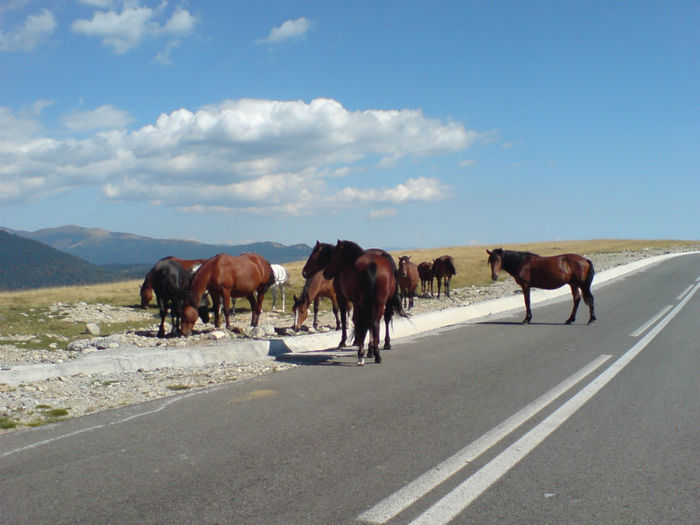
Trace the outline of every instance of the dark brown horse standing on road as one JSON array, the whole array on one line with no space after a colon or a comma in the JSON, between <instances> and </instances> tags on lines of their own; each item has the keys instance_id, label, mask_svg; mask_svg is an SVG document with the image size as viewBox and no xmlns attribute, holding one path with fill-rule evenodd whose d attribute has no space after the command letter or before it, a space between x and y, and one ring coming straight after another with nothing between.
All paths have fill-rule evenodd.
<instances>
[{"instance_id":1,"label":"dark brown horse standing on road","mask_svg":"<svg viewBox=\"0 0 700 525\"><path fill-rule=\"evenodd\" d=\"M544 257L528 252L505 250L499 248L492 251L486 250L489 256L488 261L491 267L492 279L498 280L498 272L502 269L511 275L522 289L524 297L526 310L526 316L522 323L530 323L532 316L530 304L530 291L531 287L546 289L557 289L569 283L573 298L573 309L565 324L570 324L574 322L582 294L585 303L590 309L589 325L596 320L594 312L594 298L591 292L591 285L595 272L592 262L588 259L576 254L568 254Z\"/></svg>"},{"instance_id":2,"label":"dark brown horse standing on road","mask_svg":"<svg viewBox=\"0 0 700 525\"><path fill-rule=\"evenodd\" d=\"M358 365L364 365L364 340L369 331L370 339L368 346L368 355L374 356L376 364L381 362L379 347L380 331L380 319L384 317L386 332L384 349L391 348L389 332L389 325L395 313L407 317L399 297L396 266L390 254L380 249L364 250L353 242L339 240L324 271L324 278L334 278L336 286L343 298L352 302L353 306L354 336L358 349ZM343 331L341 346L345 341L346 323L341 309L341 320Z\"/></svg>"},{"instance_id":3,"label":"dark brown horse standing on road","mask_svg":"<svg viewBox=\"0 0 700 525\"><path fill-rule=\"evenodd\" d=\"M190 334L198 316L196 309L204 293L208 290L211 296L214 307L216 328L220 326L219 306L222 305L227 329L230 329L230 298L246 297L250 304L252 312L251 326L257 326L261 312L265 292L274 284L274 276L271 266L267 260L258 254L248 253L239 256L220 254L207 260L199 269L195 275L190 286L191 296L187 306L183 308L182 323L182 332L186 335Z\"/></svg>"},{"instance_id":4,"label":"dark brown horse standing on road","mask_svg":"<svg viewBox=\"0 0 700 525\"><path fill-rule=\"evenodd\" d=\"M313 301L314 308L313 327L318 329L318 313L320 298L325 297L331 300L333 312L336 320L336 330L340 329L340 322L338 304L333 279L329 280L323 277L323 271L320 270L306 280L301 297L293 296L294 304L292 311L294 318L293 330L298 331L308 315L309 307Z\"/></svg>"},{"instance_id":5,"label":"dark brown horse standing on road","mask_svg":"<svg viewBox=\"0 0 700 525\"><path fill-rule=\"evenodd\" d=\"M437 281L438 292L436 297L440 298L441 284L444 284L445 296L450 297L449 287L452 276L456 275L456 270L453 257L448 255L444 255L434 260L433 265L433 273Z\"/></svg>"},{"instance_id":6,"label":"dark brown horse standing on road","mask_svg":"<svg viewBox=\"0 0 700 525\"><path fill-rule=\"evenodd\" d=\"M402 306L411 309L414 305L414 297L418 286L420 282L418 267L415 263L411 262L409 256L402 256L399 258L398 273L398 282L400 290L402 302Z\"/></svg>"}]
</instances>

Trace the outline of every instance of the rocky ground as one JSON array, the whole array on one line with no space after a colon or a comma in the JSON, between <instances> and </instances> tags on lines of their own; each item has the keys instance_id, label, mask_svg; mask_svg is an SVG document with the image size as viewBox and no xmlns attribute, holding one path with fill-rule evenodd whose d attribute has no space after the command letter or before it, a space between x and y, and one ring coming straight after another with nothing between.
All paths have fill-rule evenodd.
<instances>
[{"instance_id":1,"label":"rocky ground","mask_svg":"<svg viewBox=\"0 0 700 525\"><path fill-rule=\"evenodd\" d=\"M162 397L226 382L239 381L287 369L297 365L270 359L251 362L223 363L218 365L183 369L165 368L118 374L99 374L54 378L34 383L12 386L0 384L0 432L49 422ZM152 312L87 303L67 304L57 303L49 314L71 321L85 322L87 331L99 330L99 322L124 322L138 320L153 320L152 327L101 337L93 336L70 343L66 350L59 348L59 337L45 349L29 350L0 342L0 364L4 369L23 364L58 363L104 349L125 346L156 347L182 347L194 343L215 345L242 338L264 338L278 334L295 335L290 328L293 321L290 315L277 312L263 312L258 330L250 330L248 313L233 317L233 330L229 331L198 323L193 338L155 338L158 326ZM488 286L453 289L450 298L419 297L410 311L412 315L478 302L520 292L513 280L508 278ZM626 263L669 252L665 250L646 250L591 255L597 272ZM325 311L319 314L319 331L329 331L336 325L332 313ZM313 331L312 327L296 333L299 337ZM311 314L305 325L311 326ZM17 336L11 336L12 341L17 341Z\"/></svg>"}]
</instances>

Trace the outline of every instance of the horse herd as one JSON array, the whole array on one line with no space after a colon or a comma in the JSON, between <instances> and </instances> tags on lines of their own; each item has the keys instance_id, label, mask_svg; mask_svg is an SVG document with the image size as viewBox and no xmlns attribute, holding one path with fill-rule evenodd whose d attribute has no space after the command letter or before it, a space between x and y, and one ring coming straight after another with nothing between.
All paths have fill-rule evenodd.
<instances>
[{"instance_id":1,"label":"horse herd","mask_svg":"<svg viewBox=\"0 0 700 525\"><path fill-rule=\"evenodd\" d=\"M381 319L385 325L384 349L391 348L389 326L394 316L408 317L406 310L411 308L419 284L422 294L433 294L433 280L437 281L437 295L450 295L450 280L456 273L454 259L447 254L431 262L413 263L408 256L401 256L397 265L389 253L380 249L364 249L352 241L340 240L334 245L317 242L302 270L305 284L300 297L294 296L294 329L298 330L307 317L310 304L314 304L314 326L316 328L319 298L326 297L331 300L337 328L341 330L340 348L347 343L347 316L351 311L354 328L354 343L358 348L358 365L363 365L365 340L368 335L367 354L379 364L382 360L379 348ZM281 289L284 310L284 288L289 276L287 270L279 265L272 265L259 254L247 253L237 256L220 254L208 259L184 260L169 256L157 262L146 276L140 290L142 307L147 307L155 292L161 320L157 337L165 337L165 318L170 310L173 334L190 335L198 318L209 323L210 300L216 326L220 327L220 312L224 315L226 328L230 329L231 304L239 297L247 297L252 311L251 326L258 326L265 292L273 289L273 309L276 298L276 289ZM527 252L516 252L499 248L488 252L493 280L497 279L501 268L510 274L522 288L525 300L526 316L522 323L531 322L530 287L553 289L570 284L575 308L565 323L573 323L582 294L590 310L589 324L595 320L593 298L590 289L594 271L591 261L576 254L544 257Z\"/></svg>"}]
</instances>

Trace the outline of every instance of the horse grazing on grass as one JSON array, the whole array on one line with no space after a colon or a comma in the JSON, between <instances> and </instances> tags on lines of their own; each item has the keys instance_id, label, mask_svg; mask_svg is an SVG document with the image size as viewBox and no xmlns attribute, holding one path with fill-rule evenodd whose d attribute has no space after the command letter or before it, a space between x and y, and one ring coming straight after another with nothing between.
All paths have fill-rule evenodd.
<instances>
[{"instance_id":1,"label":"horse grazing on grass","mask_svg":"<svg viewBox=\"0 0 700 525\"><path fill-rule=\"evenodd\" d=\"M294 321L293 330L298 331L308 315L309 306L313 301L314 309L313 325L314 329L318 329L318 313L320 298L325 297L331 300L333 311L336 321L336 330L340 329L340 322L337 296L335 291L333 279L329 280L324 278L322 271L318 271L306 281L300 297L293 295L294 303L292 310L294 317Z\"/></svg>"},{"instance_id":2,"label":"horse grazing on grass","mask_svg":"<svg viewBox=\"0 0 700 525\"><path fill-rule=\"evenodd\" d=\"M415 263L411 262L409 256L402 256L399 258L398 273L398 282L400 290L403 308L407 306L410 310L414 305L414 298L416 290L420 282L418 267Z\"/></svg>"},{"instance_id":3,"label":"horse grazing on grass","mask_svg":"<svg viewBox=\"0 0 700 525\"><path fill-rule=\"evenodd\" d=\"M205 261L196 273L190 285L191 294L187 304L183 310L182 330L185 335L190 335L198 316L197 308L204 293L208 290L212 299L215 315L215 327L220 327L219 307L222 307L225 319L226 328L230 330L230 311L229 307L231 298L240 297L246 297L250 304L252 312L251 326L258 326L264 295L274 282L274 274L268 261L260 255L249 253L238 256L233 256L226 254L220 254Z\"/></svg>"},{"instance_id":4,"label":"horse grazing on grass","mask_svg":"<svg viewBox=\"0 0 700 525\"><path fill-rule=\"evenodd\" d=\"M449 287L452 276L456 275L456 270L453 257L448 255L443 255L433 261L433 273L437 281L438 292L436 297L440 298L441 286L444 283L445 296L450 297Z\"/></svg>"},{"instance_id":5,"label":"horse grazing on grass","mask_svg":"<svg viewBox=\"0 0 700 525\"><path fill-rule=\"evenodd\" d=\"M421 282L421 294L425 296L429 289L430 296L433 297L433 264L430 262L421 262L417 267Z\"/></svg>"},{"instance_id":6,"label":"horse grazing on grass","mask_svg":"<svg viewBox=\"0 0 700 525\"><path fill-rule=\"evenodd\" d=\"M572 324L575 320L582 293L585 304L589 306L590 314L588 324L593 323L596 319L594 312L594 298L591 292L591 287L595 272L592 262L587 258L574 254L568 254L544 257L529 252L505 250L499 248L492 251L486 250L493 280L498 280L498 272L502 269L511 275L522 289L525 302L526 316L522 323L531 323L530 288L557 289L569 283L573 298L573 309L565 324Z\"/></svg>"},{"instance_id":7,"label":"horse grazing on grass","mask_svg":"<svg viewBox=\"0 0 700 525\"><path fill-rule=\"evenodd\" d=\"M395 313L402 316L408 317L402 307L399 295L396 264L390 254L380 249L364 250L358 245L350 241L339 240L323 272L324 278L335 278L336 290L340 291L343 298L353 303L354 340L358 347L358 365L364 365L364 340L369 331L368 356L374 356L376 363L382 363L379 349L380 329L380 319L384 317L386 332L384 349L391 349L389 325ZM341 307L341 321L343 332L340 346L344 345L346 336L346 320Z\"/></svg>"},{"instance_id":8,"label":"horse grazing on grass","mask_svg":"<svg viewBox=\"0 0 700 525\"><path fill-rule=\"evenodd\" d=\"M285 311L285 287L289 282L289 273L284 266L277 264L273 264L271 265L273 272L275 281L271 288L272 300L272 304L271 309L274 310L275 308L277 297L277 290L281 291L282 299L282 311Z\"/></svg>"},{"instance_id":9,"label":"horse grazing on grass","mask_svg":"<svg viewBox=\"0 0 700 525\"><path fill-rule=\"evenodd\" d=\"M181 315L183 306L189 297L190 276L180 263L172 259L163 259L156 263L150 272L152 289L155 293L161 320L158 335L159 339L165 337L165 329L164 324L169 309L171 314L171 334L179 334L181 330Z\"/></svg>"},{"instance_id":10,"label":"horse grazing on grass","mask_svg":"<svg viewBox=\"0 0 700 525\"><path fill-rule=\"evenodd\" d=\"M153 286L152 282L153 272L152 268L146 275L140 289L141 306L144 310L147 308L153 298ZM173 260L177 262L186 270L188 270L193 267L204 262L207 259L199 259L189 260L181 259L171 256L169 256L159 260Z\"/></svg>"}]
</instances>

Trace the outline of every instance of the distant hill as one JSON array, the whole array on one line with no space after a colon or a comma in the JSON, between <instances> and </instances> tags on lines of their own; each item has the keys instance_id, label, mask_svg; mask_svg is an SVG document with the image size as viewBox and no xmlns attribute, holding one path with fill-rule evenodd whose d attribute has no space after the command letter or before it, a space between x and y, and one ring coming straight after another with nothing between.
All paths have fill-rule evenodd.
<instances>
[{"instance_id":1,"label":"distant hill","mask_svg":"<svg viewBox=\"0 0 700 525\"><path fill-rule=\"evenodd\" d=\"M311 247L305 244L287 246L272 242L262 242L240 245L216 245L184 240L170 240L149 238L127 233L111 232L96 228L85 228L77 226L61 226L63 227L42 229L33 232L12 230L5 228L0 229L23 237L41 242L62 251L82 258L91 263L99 265L151 265L165 256L174 256L185 259L208 258L219 253L227 253L231 255L239 255L245 252L254 252L260 254L272 263L283 263L305 259L311 253Z\"/></svg>"},{"instance_id":2,"label":"distant hill","mask_svg":"<svg viewBox=\"0 0 700 525\"><path fill-rule=\"evenodd\" d=\"M42 243L5 232L0 229L0 290L12 290L109 282L123 279L123 274L119 271L94 265L80 258L63 252Z\"/></svg>"}]
</instances>

